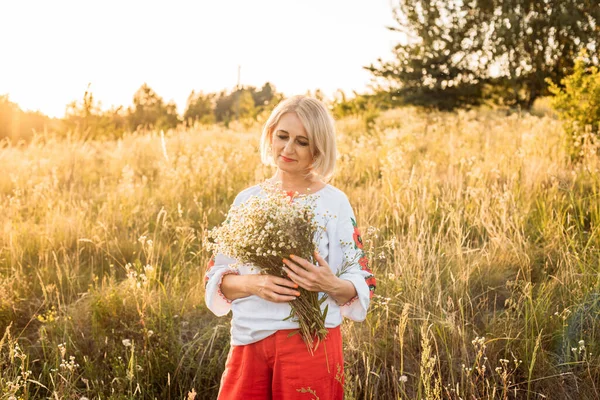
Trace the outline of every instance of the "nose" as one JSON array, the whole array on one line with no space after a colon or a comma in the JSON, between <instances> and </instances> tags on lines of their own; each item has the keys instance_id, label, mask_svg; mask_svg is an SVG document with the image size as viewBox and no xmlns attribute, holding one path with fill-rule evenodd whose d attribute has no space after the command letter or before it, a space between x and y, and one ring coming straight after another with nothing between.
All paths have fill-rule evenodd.
<instances>
[{"instance_id":1,"label":"nose","mask_svg":"<svg viewBox=\"0 0 600 400\"><path fill-rule=\"evenodd\" d=\"M293 141L290 140L285 144L284 149L284 153L287 154L293 153Z\"/></svg>"}]
</instances>

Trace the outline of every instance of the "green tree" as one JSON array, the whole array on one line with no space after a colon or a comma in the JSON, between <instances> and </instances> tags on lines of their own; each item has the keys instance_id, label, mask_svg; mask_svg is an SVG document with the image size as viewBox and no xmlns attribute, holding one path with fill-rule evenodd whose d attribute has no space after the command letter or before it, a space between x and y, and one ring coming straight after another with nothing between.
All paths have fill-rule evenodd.
<instances>
[{"instance_id":1,"label":"green tree","mask_svg":"<svg viewBox=\"0 0 600 400\"><path fill-rule=\"evenodd\" d=\"M500 65L500 75L504 84L510 89L509 98L512 102L530 108L536 98L548 94L547 77L556 82L573 72L574 62L581 49L598 49L600 45L600 5L597 0L496 0L484 2L491 5L479 10L488 23L488 28L483 32L488 36L493 59Z\"/></svg>"},{"instance_id":2,"label":"green tree","mask_svg":"<svg viewBox=\"0 0 600 400\"><path fill-rule=\"evenodd\" d=\"M164 100L152 89L145 83L135 92L133 100L133 108L129 108L128 116L129 126L131 130L135 130L139 128L145 128L166 129L173 128L178 125L179 119L177 112L176 105L172 102L165 104Z\"/></svg>"},{"instance_id":3,"label":"green tree","mask_svg":"<svg viewBox=\"0 0 600 400\"><path fill-rule=\"evenodd\" d=\"M232 92L223 91L219 93L212 93L204 94L201 92L197 93L193 91L188 98L184 119L188 124L194 121L199 120L207 123L218 122L222 122L228 125L232 120L237 119L249 121L260 119L266 113L271 111L274 107L283 97L275 88L271 83L267 82L259 90L251 86L238 88Z\"/></svg>"},{"instance_id":4,"label":"green tree","mask_svg":"<svg viewBox=\"0 0 600 400\"><path fill-rule=\"evenodd\" d=\"M242 90L234 93L235 98L234 101L234 108L239 118L250 118L254 117L255 105L254 99L251 92L248 90Z\"/></svg>"},{"instance_id":5,"label":"green tree","mask_svg":"<svg viewBox=\"0 0 600 400\"><path fill-rule=\"evenodd\" d=\"M226 126L232 119L234 114L233 109L233 97L224 90L217 95L214 112L217 122L225 122Z\"/></svg>"},{"instance_id":6,"label":"green tree","mask_svg":"<svg viewBox=\"0 0 600 400\"><path fill-rule=\"evenodd\" d=\"M192 91L188 98L185 112L183 118L187 125L190 126L196 121L203 123L212 123L215 121L214 108L215 99L216 95L211 93L205 94L202 92L198 92Z\"/></svg>"},{"instance_id":7,"label":"green tree","mask_svg":"<svg viewBox=\"0 0 600 400\"><path fill-rule=\"evenodd\" d=\"M126 116L122 106L105 111L102 111L101 102L96 102L88 84L82 100L69 103L66 108L65 116L63 120L63 129L69 131L86 138L95 138L114 139L122 136L127 129Z\"/></svg>"},{"instance_id":8,"label":"green tree","mask_svg":"<svg viewBox=\"0 0 600 400\"><path fill-rule=\"evenodd\" d=\"M255 121L261 119L265 121L267 117L265 115L270 113L277 104L283 99L283 95L277 92L275 86L269 82L266 82L259 91L251 90L255 105L254 116Z\"/></svg>"},{"instance_id":9,"label":"green tree","mask_svg":"<svg viewBox=\"0 0 600 400\"><path fill-rule=\"evenodd\" d=\"M175 127L181 122L178 115L176 102L170 101L162 107L159 117L154 125L156 129L170 129Z\"/></svg>"},{"instance_id":10,"label":"green tree","mask_svg":"<svg viewBox=\"0 0 600 400\"><path fill-rule=\"evenodd\" d=\"M255 103L251 92L255 90L254 88L240 88L230 94L226 92L222 92L218 95L214 112L217 121L224 122L227 126L232 119L254 118L256 114Z\"/></svg>"},{"instance_id":11,"label":"green tree","mask_svg":"<svg viewBox=\"0 0 600 400\"><path fill-rule=\"evenodd\" d=\"M366 68L382 81L389 92L408 104L427 105L449 110L459 104L476 104L480 102L481 94L480 80L487 78L486 72L489 59L484 36L480 35L481 25L480 15L476 10L477 2L470 2L418 0L399 0L394 10L394 17L398 25L389 29L402 33L406 38L405 43L399 44L393 49L393 60L389 61L378 60L378 67L372 64Z\"/></svg>"},{"instance_id":12,"label":"green tree","mask_svg":"<svg viewBox=\"0 0 600 400\"><path fill-rule=\"evenodd\" d=\"M266 82L261 89L262 90L257 91L252 87L250 91L252 95L254 102L257 107L262 107L267 106L273 101L276 96L276 91L274 86L270 83Z\"/></svg>"},{"instance_id":13,"label":"green tree","mask_svg":"<svg viewBox=\"0 0 600 400\"><path fill-rule=\"evenodd\" d=\"M505 102L529 107L537 97L547 93L545 78L550 77L557 82L572 71L574 57L581 48L598 49L600 44L600 8L595 0L455 0L451 1L433 0L396 0L393 14L398 25L389 29L403 33L406 40L394 48L392 61L379 61L366 67L391 95L413 104L431 105L440 108L449 108L481 102L490 86L502 88Z\"/></svg>"}]
</instances>

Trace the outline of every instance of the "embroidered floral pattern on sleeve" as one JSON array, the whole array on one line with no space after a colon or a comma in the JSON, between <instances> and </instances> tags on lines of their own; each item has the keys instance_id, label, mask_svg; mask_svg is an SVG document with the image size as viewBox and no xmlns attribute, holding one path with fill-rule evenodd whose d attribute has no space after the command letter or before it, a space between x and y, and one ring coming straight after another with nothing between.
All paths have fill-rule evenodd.
<instances>
[{"instance_id":1,"label":"embroidered floral pattern on sleeve","mask_svg":"<svg viewBox=\"0 0 600 400\"><path fill-rule=\"evenodd\" d=\"M220 297L228 303L231 304L232 300L229 299L222 293L221 288L222 281L225 276L230 274L239 275L239 272L230 270L231 271L226 271L222 274L218 284L217 287L217 292Z\"/></svg>"},{"instance_id":2,"label":"embroidered floral pattern on sleeve","mask_svg":"<svg viewBox=\"0 0 600 400\"><path fill-rule=\"evenodd\" d=\"M363 249L363 244L361 236L354 218L351 218L352 224L354 228L353 237L355 249L360 251L360 257L358 261L359 265L361 266L362 270L368 272L369 274L365 279L370 291L370 298L372 298L374 294L376 287L376 281L374 276L369 268L368 261L365 253Z\"/></svg>"}]
</instances>

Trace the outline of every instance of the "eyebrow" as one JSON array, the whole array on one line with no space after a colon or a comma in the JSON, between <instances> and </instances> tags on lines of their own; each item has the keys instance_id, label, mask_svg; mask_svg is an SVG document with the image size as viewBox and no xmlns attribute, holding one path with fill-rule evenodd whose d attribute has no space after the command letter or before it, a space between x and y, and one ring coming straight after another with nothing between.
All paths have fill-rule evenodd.
<instances>
[{"instance_id":1,"label":"eyebrow","mask_svg":"<svg viewBox=\"0 0 600 400\"><path fill-rule=\"evenodd\" d=\"M278 132L282 132L288 134L289 136L289 132L285 130L281 129L277 129L276 133ZM297 138L302 138L308 140L310 140L307 137L303 136L297 136Z\"/></svg>"}]
</instances>

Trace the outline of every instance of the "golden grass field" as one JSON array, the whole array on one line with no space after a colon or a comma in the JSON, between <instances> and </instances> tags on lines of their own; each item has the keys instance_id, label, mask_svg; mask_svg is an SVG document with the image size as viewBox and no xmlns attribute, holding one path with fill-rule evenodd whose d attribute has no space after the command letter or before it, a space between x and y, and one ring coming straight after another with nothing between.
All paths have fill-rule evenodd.
<instances>
[{"instance_id":1,"label":"golden grass field","mask_svg":"<svg viewBox=\"0 0 600 400\"><path fill-rule=\"evenodd\" d=\"M560 122L552 118L484 110L443 113L404 108L383 112L368 130L362 117L338 121L339 166L332 184L345 191L353 205L379 285L366 322L345 322L346 399L600 399L600 162L596 149L585 149L581 163L570 163ZM202 247L206 231L221 222L237 192L270 176L271 170L261 165L258 150L260 126L245 128L199 127L188 130L133 135L107 142L38 136L30 143L3 144L0 148L0 354L0 399L214 399L228 349L229 318L216 318L204 307L203 275L209 256ZM319 394L299 393L299 398L315 399Z\"/></svg>"}]
</instances>

